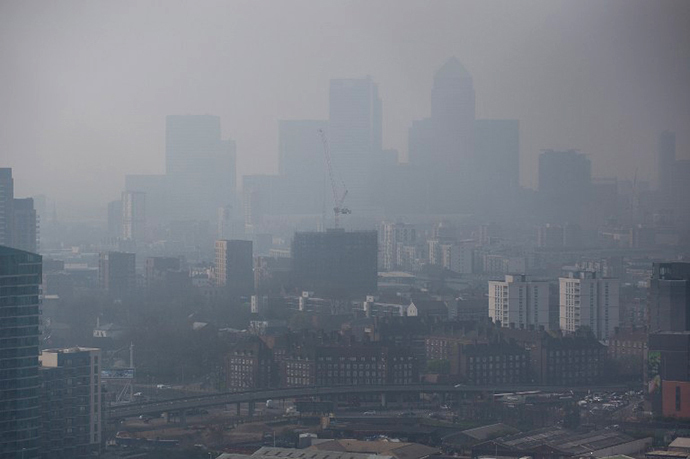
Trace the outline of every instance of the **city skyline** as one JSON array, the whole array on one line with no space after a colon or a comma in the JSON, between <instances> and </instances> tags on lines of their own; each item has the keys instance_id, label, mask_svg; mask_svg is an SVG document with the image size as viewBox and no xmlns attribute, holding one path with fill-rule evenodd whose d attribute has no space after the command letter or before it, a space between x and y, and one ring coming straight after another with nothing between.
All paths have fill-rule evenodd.
<instances>
[{"instance_id":1,"label":"city skyline","mask_svg":"<svg viewBox=\"0 0 690 459\"><path fill-rule=\"evenodd\" d=\"M13 91L1 90L7 102L0 138L7 164L15 169L21 195L45 194L62 202L74 198L74 188L91 191L79 199L82 205L100 205L117 197L125 174L161 173L164 168L164 124L167 114L213 114L222 117L223 137L237 140L238 175L278 172L278 121L294 119L327 119L329 80L370 75L378 85L383 106L383 148L395 148L406 158L408 127L429 113L433 74L454 55L474 78L478 118L519 119L521 130L521 185L536 188L536 162L541 149L578 149L589 156L598 175L655 180L657 134L666 129L677 132L677 158L688 158L688 139L681 127L688 125L687 69L677 64L687 61L688 32L683 28L689 7L679 3L659 3L654 7L640 3L585 4L565 2L530 2L524 7L505 2L438 4L422 9L409 2L391 10L386 2L371 7L361 2L339 2L324 8L297 2L292 8L278 4L267 13L247 4L206 2L194 7L175 6L163 12L150 3L124 6L96 3L80 8L76 2L42 8L11 2L4 5L4 17L24 25L22 30L8 24L3 33L7 45L0 52L12 65L2 72ZM271 34L261 35L262 26L301 31L282 43ZM207 28L191 28L172 40L170 33L190 17ZM146 28L150 20L160 15L164 24L157 35ZM42 30L37 29L44 14L50 14L54 25ZM40 113L27 103L40 96ZM233 43L255 43L256 53ZM233 18L229 26L220 28L220 18ZM339 38L355 32L352 43ZM390 21L375 21L385 13L390 15ZM58 64L63 61L75 62L68 69ZM127 39L121 40L120 30L128 30ZM66 179L59 185L54 174ZM241 22L255 23L251 30Z\"/></svg>"}]
</instances>

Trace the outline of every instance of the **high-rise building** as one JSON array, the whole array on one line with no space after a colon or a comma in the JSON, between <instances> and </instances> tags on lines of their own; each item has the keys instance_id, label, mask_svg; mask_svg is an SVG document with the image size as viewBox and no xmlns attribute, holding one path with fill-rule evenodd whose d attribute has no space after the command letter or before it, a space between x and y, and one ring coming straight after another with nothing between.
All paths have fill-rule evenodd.
<instances>
[{"instance_id":1,"label":"high-rise building","mask_svg":"<svg viewBox=\"0 0 690 459\"><path fill-rule=\"evenodd\" d=\"M122 194L121 204L122 208L122 238L142 242L146 239L146 193L135 191L124 191Z\"/></svg>"},{"instance_id":2,"label":"high-rise building","mask_svg":"<svg viewBox=\"0 0 690 459\"><path fill-rule=\"evenodd\" d=\"M569 273L569 277L560 277L559 282L559 318L560 328L566 332L573 333L583 327L588 327L598 340L607 340L614 335L615 328L619 326L619 279L600 277L597 272L587 271L574 271Z\"/></svg>"},{"instance_id":3,"label":"high-rise building","mask_svg":"<svg viewBox=\"0 0 690 459\"><path fill-rule=\"evenodd\" d=\"M520 143L519 120L505 120L483 119L475 121L474 128L475 167L473 174L477 175L476 189L483 199L484 206L499 214L503 213L512 208L514 203L513 199L519 189L519 175Z\"/></svg>"},{"instance_id":4,"label":"high-rise building","mask_svg":"<svg viewBox=\"0 0 690 459\"><path fill-rule=\"evenodd\" d=\"M690 405L688 401L690 394L690 349L690 331L665 331L650 334L647 355L647 374L648 391L652 404L652 409L655 415L664 417L690 419Z\"/></svg>"},{"instance_id":5,"label":"high-rise building","mask_svg":"<svg viewBox=\"0 0 690 459\"><path fill-rule=\"evenodd\" d=\"M40 424L41 420L39 410L40 403L38 394L40 383L38 371L39 335L39 295L42 278L42 259L40 255L14 249L0 245L0 318L0 365L2 369L0 376L0 457L34 459L39 457Z\"/></svg>"},{"instance_id":6,"label":"high-rise building","mask_svg":"<svg viewBox=\"0 0 690 459\"><path fill-rule=\"evenodd\" d=\"M102 406L100 349L75 347L75 348L43 350L40 356L42 380L43 384L41 393L42 403L41 418L42 422L41 457L46 459L55 457L84 458L90 457L99 452L102 439L102 423L104 416Z\"/></svg>"},{"instance_id":7,"label":"high-rise building","mask_svg":"<svg viewBox=\"0 0 690 459\"><path fill-rule=\"evenodd\" d=\"M671 263L654 263L649 291L649 305L648 309L649 319L649 328L651 332L662 331L690 331L690 263L684 262L675 262Z\"/></svg>"},{"instance_id":8,"label":"high-rise building","mask_svg":"<svg viewBox=\"0 0 690 459\"><path fill-rule=\"evenodd\" d=\"M381 229L382 245L382 266L384 270L391 271L402 268L402 264L404 249L405 246L414 246L416 242L416 230L413 225L401 223L384 222Z\"/></svg>"},{"instance_id":9,"label":"high-rise building","mask_svg":"<svg viewBox=\"0 0 690 459\"><path fill-rule=\"evenodd\" d=\"M297 214L316 214L321 213L325 199L330 196L323 193L330 189L326 171L324 151L318 130L328 131L328 122L324 120L280 120L279 125L279 170L282 180L282 188L281 193L285 196L283 212Z\"/></svg>"},{"instance_id":10,"label":"high-rise building","mask_svg":"<svg viewBox=\"0 0 690 459\"><path fill-rule=\"evenodd\" d=\"M376 231L357 231L347 232L342 229L330 229L325 232L296 232L292 243L293 271L298 286L303 290L313 291L326 296L346 297L361 296L374 293L377 289L377 247L378 243Z\"/></svg>"},{"instance_id":11,"label":"high-rise building","mask_svg":"<svg viewBox=\"0 0 690 459\"><path fill-rule=\"evenodd\" d=\"M120 237L122 233L122 201L118 200L109 202L107 208L107 213L108 235L111 237Z\"/></svg>"},{"instance_id":12,"label":"high-rise building","mask_svg":"<svg viewBox=\"0 0 690 459\"><path fill-rule=\"evenodd\" d=\"M525 275L506 275L504 281L489 281L489 316L495 322L500 322L503 327L531 328L538 329L542 327L548 331L549 327L549 281L534 280Z\"/></svg>"},{"instance_id":13,"label":"high-rise building","mask_svg":"<svg viewBox=\"0 0 690 459\"><path fill-rule=\"evenodd\" d=\"M329 106L329 123L328 136L333 164L337 178L341 178L348 191L346 206L363 211L371 207L373 200L373 173L376 160L382 149L382 105L378 93L378 85L369 77L358 79L336 79L330 81Z\"/></svg>"},{"instance_id":14,"label":"high-rise building","mask_svg":"<svg viewBox=\"0 0 690 459\"><path fill-rule=\"evenodd\" d=\"M658 140L657 161L657 188L663 198L669 198L672 186L672 176L675 160L676 162L676 136L674 132L668 131L664 131L659 134Z\"/></svg>"},{"instance_id":15,"label":"high-rise building","mask_svg":"<svg viewBox=\"0 0 690 459\"><path fill-rule=\"evenodd\" d=\"M114 252L109 252L99 253L99 283L101 288L113 297L120 297L129 294L136 288L135 253Z\"/></svg>"},{"instance_id":16,"label":"high-rise building","mask_svg":"<svg viewBox=\"0 0 690 459\"><path fill-rule=\"evenodd\" d=\"M215 273L217 286L225 288L231 296L248 296L252 294L254 290L253 257L253 246L252 241L242 240L217 240L215 243Z\"/></svg>"},{"instance_id":17,"label":"high-rise building","mask_svg":"<svg viewBox=\"0 0 690 459\"><path fill-rule=\"evenodd\" d=\"M33 198L13 199L12 210L13 214L12 219L12 237L11 246L20 250L31 252L38 252L38 220L34 205Z\"/></svg>"},{"instance_id":18,"label":"high-rise building","mask_svg":"<svg viewBox=\"0 0 690 459\"><path fill-rule=\"evenodd\" d=\"M6 245L11 246L12 220L12 208L14 197L14 186L11 168L0 168L0 245Z\"/></svg>"},{"instance_id":19,"label":"high-rise building","mask_svg":"<svg viewBox=\"0 0 690 459\"><path fill-rule=\"evenodd\" d=\"M171 115L166 118L166 170L169 205L168 210L172 219L200 219L213 220L218 207L233 203L235 194L235 172L236 150L234 141L221 139L220 117L211 115Z\"/></svg>"},{"instance_id":20,"label":"high-rise building","mask_svg":"<svg viewBox=\"0 0 690 459\"><path fill-rule=\"evenodd\" d=\"M560 224L568 222L581 223L584 216L585 206L589 199L592 185L591 172L591 163L587 156L574 150L563 151L547 150L539 156L539 169L538 174L539 180L538 189L545 217L555 223Z\"/></svg>"}]
</instances>

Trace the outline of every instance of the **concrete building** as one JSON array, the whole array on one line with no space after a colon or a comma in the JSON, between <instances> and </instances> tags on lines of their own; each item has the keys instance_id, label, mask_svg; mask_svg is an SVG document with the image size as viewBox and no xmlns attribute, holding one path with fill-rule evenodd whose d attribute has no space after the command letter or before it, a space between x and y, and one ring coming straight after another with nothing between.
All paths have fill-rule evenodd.
<instances>
[{"instance_id":1,"label":"concrete building","mask_svg":"<svg viewBox=\"0 0 690 459\"><path fill-rule=\"evenodd\" d=\"M613 337L615 328L619 326L619 279L600 277L598 273L590 271L575 271L569 273L569 277L559 277L559 323L562 330L571 333L575 332L582 327L588 327L599 340L607 340Z\"/></svg>"},{"instance_id":2,"label":"concrete building","mask_svg":"<svg viewBox=\"0 0 690 459\"><path fill-rule=\"evenodd\" d=\"M650 334L647 367L648 390L652 401L652 408L655 415L683 419L690 419L690 365L690 331L666 331Z\"/></svg>"},{"instance_id":3,"label":"concrete building","mask_svg":"<svg viewBox=\"0 0 690 459\"><path fill-rule=\"evenodd\" d=\"M676 262L672 263L654 263L652 275L650 282L648 314L650 331L690 331L690 263L684 262Z\"/></svg>"},{"instance_id":4,"label":"concrete building","mask_svg":"<svg viewBox=\"0 0 690 459\"><path fill-rule=\"evenodd\" d=\"M129 294L136 288L135 253L115 252L104 252L99 254L99 282L100 288L112 296L119 297Z\"/></svg>"},{"instance_id":5,"label":"concrete building","mask_svg":"<svg viewBox=\"0 0 690 459\"><path fill-rule=\"evenodd\" d=\"M226 289L229 294L235 296L250 296L254 291L253 254L253 246L252 241L240 240L219 240L215 242L215 276L217 286Z\"/></svg>"},{"instance_id":6,"label":"concrete building","mask_svg":"<svg viewBox=\"0 0 690 459\"><path fill-rule=\"evenodd\" d=\"M0 456L4 458L17 458L34 459L39 457L39 436L41 419L39 409L40 403L38 395L40 383L38 371L39 335L39 298L42 268L42 259L39 255L0 245L0 318L0 364L2 368L0 372L0 438Z\"/></svg>"},{"instance_id":7,"label":"concrete building","mask_svg":"<svg viewBox=\"0 0 690 459\"><path fill-rule=\"evenodd\" d=\"M301 290L338 297L362 296L375 293L377 289L377 252L378 239L376 231L354 231L350 232L340 229L330 229L325 232L296 232L292 243L293 271L296 283Z\"/></svg>"},{"instance_id":8,"label":"concrete building","mask_svg":"<svg viewBox=\"0 0 690 459\"><path fill-rule=\"evenodd\" d=\"M43 350L40 356L42 381L42 424L41 457L47 459L57 457L86 458L98 453L103 440L102 434L104 415L102 407L101 378L101 349L75 347L75 348Z\"/></svg>"},{"instance_id":9,"label":"concrete building","mask_svg":"<svg viewBox=\"0 0 690 459\"><path fill-rule=\"evenodd\" d=\"M549 281L534 280L525 275L506 275L504 281L489 281L489 317L495 322L500 322L503 327L533 328L538 330L541 326L546 330L550 329L549 322Z\"/></svg>"},{"instance_id":10,"label":"concrete building","mask_svg":"<svg viewBox=\"0 0 690 459\"><path fill-rule=\"evenodd\" d=\"M146 193L137 191L124 191L121 198L122 214L122 237L125 239L134 240L138 242L144 242L146 238Z\"/></svg>"}]
</instances>

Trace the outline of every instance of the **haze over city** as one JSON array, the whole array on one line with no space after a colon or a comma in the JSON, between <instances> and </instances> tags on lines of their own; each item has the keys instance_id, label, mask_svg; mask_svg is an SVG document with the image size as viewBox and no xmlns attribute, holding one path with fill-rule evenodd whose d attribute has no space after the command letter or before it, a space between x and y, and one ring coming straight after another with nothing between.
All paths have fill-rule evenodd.
<instances>
[{"instance_id":1,"label":"haze over city","mask_svg":"<svg viewBox=\"0 0 690 459\"><path fill-rule=\"evenodd\" d=\"M172 114L212 114L221 116L223 135L237 141L238 175L277 172L278 119L325 119L328 112L329 79L371 76L378 84L383 106L383 147L397 149L406 160L408 128L413 120L428 116L433 73L451 56L456 56L472 75L476 91L477 117L519 119L521 124L521 185L537 187L536 159L544 148L577 148L590 157L599 175L653 180L655 135L665 129L677 132L678 157L690 158L690 141L683 129L690 124L690 67L689 5L685 2L610 1L606 2L549 1L431 2L390 1L200 2L4 2L0 6L0 38L2 118L0 124L0 147L5 164L14 167L21 194L48 194L64 207L91 208L118 195L126 173L158 173L164 170L165 115Z\"/></svg>"}]
</instances>

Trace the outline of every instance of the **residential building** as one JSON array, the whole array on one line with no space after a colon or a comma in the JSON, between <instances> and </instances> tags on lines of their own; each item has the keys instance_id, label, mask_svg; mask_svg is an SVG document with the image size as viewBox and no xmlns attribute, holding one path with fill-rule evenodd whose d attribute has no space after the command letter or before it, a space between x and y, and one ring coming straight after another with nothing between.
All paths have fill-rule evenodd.
<instances>
[{"instance_id":1,"label":"residential building","mask_svg":"<svg viewBox=\"0 0 690 459\"><path fill-rule=\"evenodd\" d=\"M648 309L649 319L649 327L651 332L666 331L690 331L690 262L673 262L671 263L654 263L649 288L649 305Z\"/></svg>"},{"instance_id":2,"label":"residential building","mask_svg":"<svg viewBox=\"0 0 690 459\"><path fill-rule=\"evenodd\" d=\"M100 253L99 258L99 284L101 289L105 291L110 295L116 297L121 297L132 293L136 286L135 257L135 253L115 252L112 251Z\"/></svg>"},{"instance_id":3,"label":"residential building","mask_svg":"<svg viewBox=\"0 0 690 459\"><path fill-rule=\"evenodd\" d=\"M41 457L47 459L57 457L86 458L98 453L103 442L102 435L104 416L102 405L100 348L75 348L43 350L40 356L42 382L42 424Z\"/></svg>"},{"instance_id":4,"label":"residential building","mask_svg":"<svg viewBox=\"0 0 690 459\"><path fill-rule=\"evenodd\" d=\"M299 289L305 291L314 291L318 294L343 297L365 295L375 293L377 289L377 233L373 231L346 231L342 229L330 229L324 232L296 232L292 244L293 272Z\"/></svg>"},{"instance_id":5,"label":"residential building","mask_svg":"<svg viewBox=\"0 0 690 459\"><path fill-rule=\"evenodd\" d=\"M588 327L599 340L608 340L613 336L615 328L619 326L619 279L603 278L597 272L589 271L574 271L569 273L569 277L559 277L559 318L560 328L567 332L572 333L583 327Z\"/></svg>"},{"instance_id":6,"label":"residential building","mask_svg":"<svg viewBox=\"0 0 690 459\"><path fill-rule=\"evenodd\" d=\"M456 375L462 380L472 385L489 385L526 384L529 380L529 352L522 347L504 342L499 343L469 344L457 347L457 354L451 357L451 374Z\"/></svg>"},{"instance_id":7,"label":"residential building","mask_svg":"<svg viewBox=\"0 0 690 459\"><path fill-rule=\"evenodd\" d=\"M622 328L617 330L608 343L608 355L611 361L616 363L616 375L633 379L641 379L643 375L643 370L648 347L648 334L645 329L637 328Z\"/></svg>"},{"instance_id":8,"label":"residential building","mask_svg":"<svg viewBox=\"0 0 690 459\"><path fill-rule=\"evenodd\" d=\"M39 255L0 245L0 328L0 422L0 456L4 458L19 458L21 454L27 459L35 459L39 457L41 419L40 414L38 361L39 345L39 298L42 275L42 259ZM4 174L4 170L0 170L0 178Z\"/></svg>"},{"instance_id":9,"label":"residential building","mask_svg":"<svg viewBox=\"0 0 690 459\"><path fill-rule=\"evenodd\" d=\"M230 295L237 296L250 296L254 290L253 255L253 245L251 241L241 240L219 240L215 242L215 269L216 283L218 287L225 288Z\"/></svg>"},{"instance_id":10,"label":"residential building","mask_svg":"<svg viewBox=\"0 0 690 459\"><path fill-rule=\"evenodd\" d=\"M601 383L606 359L606 347L599 342L592 334L579 333L572 335L564 336L553 336L545 333L530 347L533 371L532 377L534 382L545 385L565 385L582 386Z\"/></svg>"},{"instance_id":11,"label":"residential building","mask_svg":"<svg viewBox=\"0 0 690 459\"><path fill-rule=\"evenodd\" d=\"M272 352L260 338L253 336L233 346L225 358L226 387L229 391L244 391L254 389L263 389L276 386L277 374Z\"/></svg>"},{"instance_id":12,"label":"residential building","mask_svg":"<svg viewBox=\"0 0 690 459\"><path fill-rule=\"evenodd\" d=\"M525 275L506 275L504 281L489 281L488 291L489 295L489 303L488 307L489 317L496 323L500 323L504 327L533 328L537 329L542 328L546 330L550 329L549 320L549 281L534 280Z\"/></svg>"},{"instance_id":13,"label":"residential building","mask_svg":"<svg viewBox=\"0 0 690 459\"><path fill-rule=\"evenodd\" d=\"M444 301L436 300L426 300L414 299L409 305L406 310L406 315L409 317L417 317L417 316L429 318L447 319L449 314L448 306Z\"/></svg>"},{"instance_id":14,"label":"residential building","mask_svg":"<svg viewBox=\"0 0 690 459\"><path fill-rule=\"evenodd\" d=\"M384 271L392 271L409 268L410 263L406 263L408 257L406 255L406 247L415 247L417 233L415 227L412 225L399 222L395 223L389 222L384 222L381 227L381 243L382 261L381 265Z\"/></svg>"}]
</instances>

